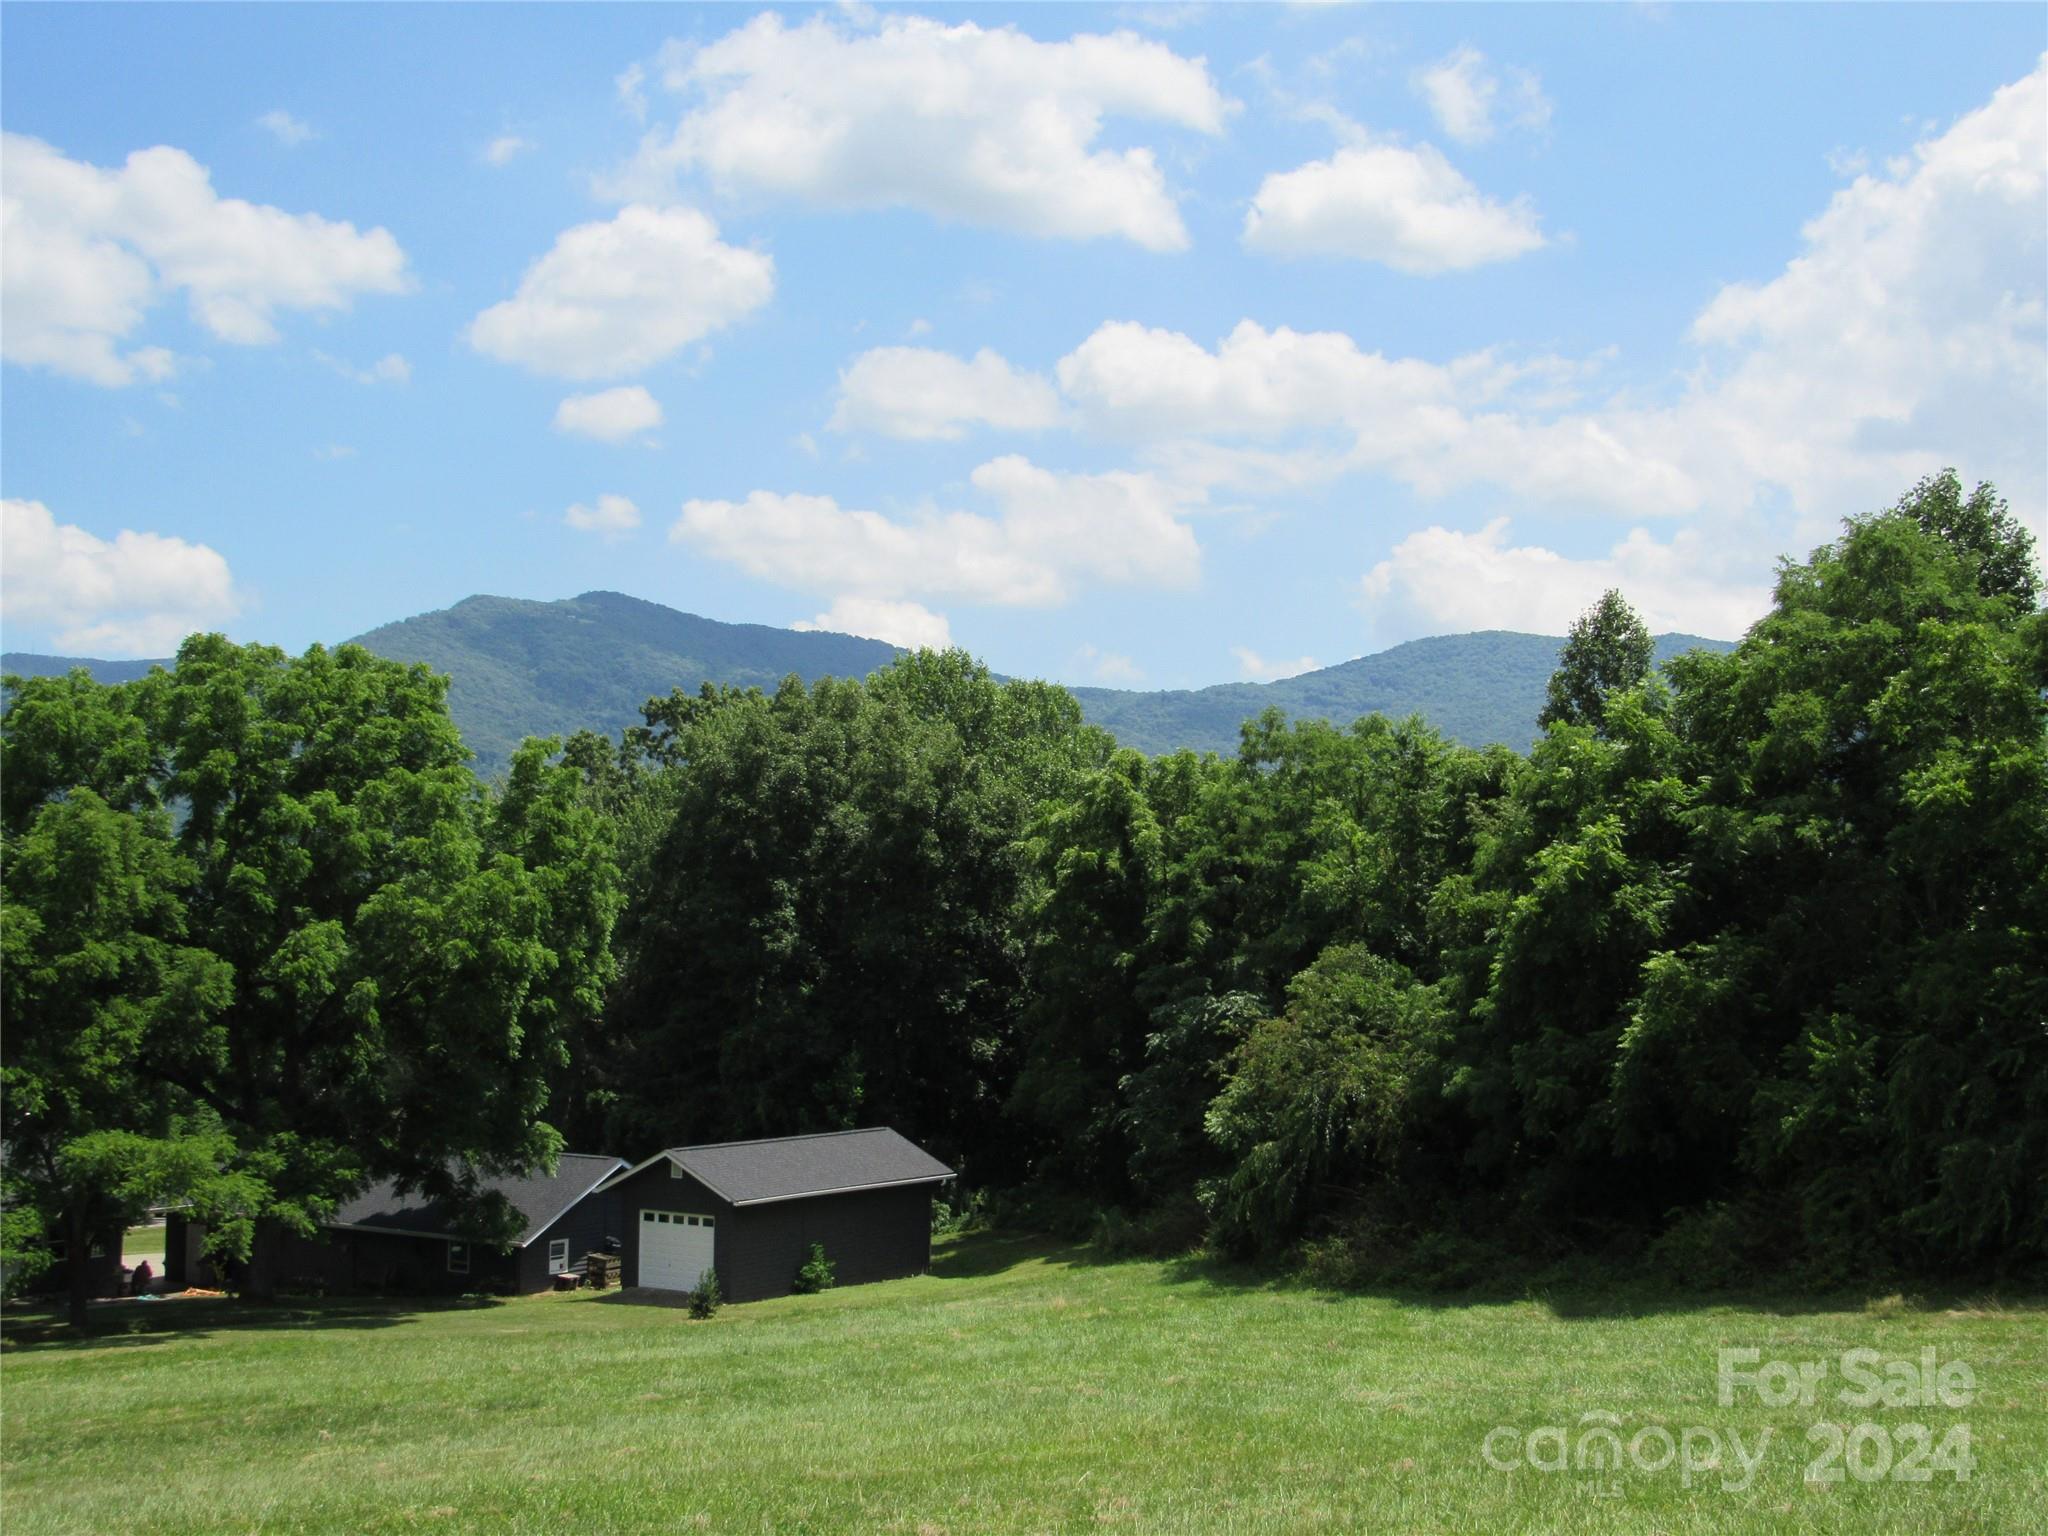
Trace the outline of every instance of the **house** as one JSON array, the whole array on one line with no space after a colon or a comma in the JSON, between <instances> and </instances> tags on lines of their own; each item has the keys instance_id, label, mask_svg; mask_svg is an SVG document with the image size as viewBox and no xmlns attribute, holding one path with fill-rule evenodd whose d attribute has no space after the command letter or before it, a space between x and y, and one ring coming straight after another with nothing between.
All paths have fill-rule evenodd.
<instances>
[{"instance_id":1,"label":"house","mask_svg":"<svg viewBox=\"0 0 2048 1536\"><path fill-rule=\"evenodd\" d=\"M917 1274L929 1267L931 1196L954 1171L891 1129L872 1129L672 1148L611 1176L598 1191L613 1201L623 1230L622 1275L624 1285L681 1292L696 1288L705 1270L715 1268L727 1300L744 1301L788 1294L812 1244L821 1244L842 1285Z\"/></svg>"},{"instance_id":2,"label":"house","mask_svg":"<svg viewBox=\"0 0 2048 1536\"><path fill-rule=\"evenodd\" d=\"M436 1201L420 1193L400 1194L389 1181L372 1187L338 1208L319 1239L289 1238L279 1270L287 1284L310 1284L341 1293L384 1289L403 1293L491 1291L523 1293L549 1289L554 1274L581 1267L585 1255L620 1235L612 1203L596 1194L599 1186L628 1165L618 1157L564 1153L553 1172L487 1179L484 1186L502 1194L526 1221L514 1247L504 1250L473 1241ZM166 1243L167 1274L174 1285L200 1279L197 1234L174 1214Z\"/></svg>"}]
</instances>

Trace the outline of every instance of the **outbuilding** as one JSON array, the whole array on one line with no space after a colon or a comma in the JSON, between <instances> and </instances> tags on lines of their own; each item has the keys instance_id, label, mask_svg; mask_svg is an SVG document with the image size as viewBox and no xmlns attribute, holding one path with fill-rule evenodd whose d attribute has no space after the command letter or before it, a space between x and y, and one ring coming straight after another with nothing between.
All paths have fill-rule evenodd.
<instances>
[{"instance_id":1,"label":"outbuilding","mask_svg":"<svg viewBox=\"0 0 2048 1536\"><path fill-rule=\"evenodd\" d=\"M790 1293L813 1244L822 1246L840 1284L855 1284L921 1273L930 1266L931 1195L954 1171L890 1128L880 1128L671 1148L609 1178L598 1192L613 1199L623 1231L622 1276L624 1285L679 1292L695 1290L707 1270L715 1269L725 1298L743 1302Z\"/></svg>"}]
</instances>

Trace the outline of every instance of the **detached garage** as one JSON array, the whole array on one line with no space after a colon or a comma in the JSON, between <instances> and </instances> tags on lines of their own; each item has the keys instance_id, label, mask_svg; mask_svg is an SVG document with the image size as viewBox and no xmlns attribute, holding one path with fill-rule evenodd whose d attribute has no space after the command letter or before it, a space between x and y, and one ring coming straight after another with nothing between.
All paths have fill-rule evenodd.
<instances>
[{"instance_id":1,"label":"detached garage","mask_svg":"<svg viewBox=\"0 0 2048 1536\"><path fill-rule=\"evenodd\" d=\"M788 1294L812 1244L822 1245L841 1285L919 1274L929 1266L931 1195L954 1171L891 1129L873 1129L668 1149L608 1180L598 1191L611 1196L623 1230L622 1276L625 1285L673 1291L693 1290L707 1269L715 1268L727 1299L745 1301Z\"/></svg>"}]
</instances>

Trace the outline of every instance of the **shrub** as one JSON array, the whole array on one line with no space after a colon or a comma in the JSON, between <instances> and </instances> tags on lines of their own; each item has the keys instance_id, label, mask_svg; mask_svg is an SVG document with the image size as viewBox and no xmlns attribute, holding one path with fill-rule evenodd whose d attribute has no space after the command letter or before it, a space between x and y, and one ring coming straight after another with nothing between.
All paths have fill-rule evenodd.
<instances>
[{"instance_id":1,"label":"shrub","mask_svg":"<svg viewBox=\"0 0 2048 1536\"><path fill-rule=\"evenodd\" d=\"M715 1269L707 1269L701 1277L698 1285L689 1295L689 1312L692 1319L709 1320L723 1304L722 1288Z\"/></svg>"},{"instance_id":2,"label":"shrub","mask_svg":"<svg viewBox=\"0 0 2048 1536\"><path fill-rule=\"evenodd\" d=\"M1090 1236L1091 1246L1104 1257L1176 1258L1202 1247L1208 1216L1192 1194L1181 1194L1133 1216L1115 1207L1099 1213Z\"/></svg>"},{"instance_id":3,"label":"shrub","mask_svg":"<svg viewBox=\"0 0 2048 1536\"><path fill-rule=\"evenodd\" d=\"M1702 1290L1725 1289L1753 1278L1749 1251L1754 1238L1753 1213L1724 1202L1712 1202L1671 1215L1666 1230L1650 1243L1646 1256L1650 1267L1662 1280Z\"/></svg>"},{"instance_id":4,"label":"shrub","mask_svg":"<svg viewBox=\"0 0 2048 1536\"><path fill-rule=\"evenodd\" d=\"M942 1196L934 1197L931 1219L931 1237L935 1240L951 1239L989 1225L988 1201L985 1191L978 1190L971 1196L961 1200L956 1191L952 1197Z\"/></svg>"},{"instance_id":5,"label":"shrub","mask_svg":"<svg viewBox=\"0 0 2048 1536\"><path fill-rule=\"evenodd\" d=\"M814 1294L831 1288L835 1283L835 1265L827 1258L822 1244L814 1243L810 1249L809 1257L797 1272L793 1288L797 1294Z\"/></svg>"}]
</instances>

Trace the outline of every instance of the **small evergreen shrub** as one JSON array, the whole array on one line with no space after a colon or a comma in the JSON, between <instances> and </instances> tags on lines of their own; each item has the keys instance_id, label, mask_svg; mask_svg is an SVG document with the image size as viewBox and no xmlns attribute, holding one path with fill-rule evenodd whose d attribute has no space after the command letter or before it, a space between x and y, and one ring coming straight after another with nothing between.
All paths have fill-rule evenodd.
<instances>
[{"instance_id":1,"label":"small evergreen shrub","mask_svg":"<svg viewBox=\"0 0 2048 1536\"><path fill-rule=\"evenodd\" d=\"M703 1274L697 1287L689 1294L689 1312L692 1319L709 1320L723 1304L722 1286L714 1269L708 1269Z\"/></svg>"},{"instance_id":2,"label":"small evergreen shrub","mask_svg":"<svg viewBox=\"0 0 2048 1536\"><path fill-rule=\"evenodd\" d=\"M813 1243L808 1258L798 1270L793 1289L798 1294L814 1294L831 1288L835 1283L835 1265L827 1258L822 1244Z\"/></svg>"}]
</instances>

